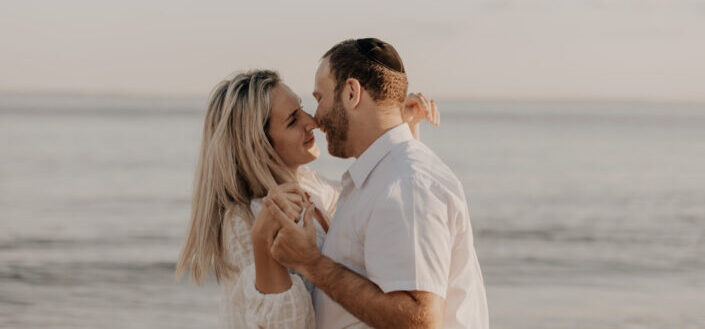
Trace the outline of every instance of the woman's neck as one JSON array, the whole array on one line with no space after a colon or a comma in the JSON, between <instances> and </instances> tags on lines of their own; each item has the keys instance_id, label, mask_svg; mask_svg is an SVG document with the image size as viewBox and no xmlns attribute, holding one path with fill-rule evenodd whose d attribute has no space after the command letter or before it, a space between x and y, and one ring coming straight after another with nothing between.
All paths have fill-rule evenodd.
<instances>
[{"instance_id":1,"label":"woman's neck","mask_svg":"<svg viewBox=\"0 0 705 329\"><path fill-rule=\"evenodd\" d=\"M287 168L291 174L291 177L298 181L298 175L300 166L298 164L297 166L289 167Z\"/></svg>"}]
</instances>

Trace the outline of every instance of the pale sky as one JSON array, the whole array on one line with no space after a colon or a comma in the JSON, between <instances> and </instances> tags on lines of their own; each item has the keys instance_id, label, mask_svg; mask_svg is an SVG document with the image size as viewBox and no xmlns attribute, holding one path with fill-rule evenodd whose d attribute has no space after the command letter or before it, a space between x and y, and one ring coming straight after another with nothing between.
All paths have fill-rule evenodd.
<instances>
[{"instance_id":1,"label":"pale sky","mask_svg":"<svg viewBox=\"0 0 705 329\"><path fill-rule=\"evenodd\" d=\"M623 0L425 1L184 1L180 0L62 1L2 0L0 7L0 92L65 92L152 95L205 96L218 81L233 72L254 68L270 68L279 70L286 82L300 95L308 97L312 91L314 71L320 56L336 42L349 38L375 36L393 44L404 60L413 90L438 98L605 98L677 101L705 101L705 0Z\"/></svg>"}]
</instances>

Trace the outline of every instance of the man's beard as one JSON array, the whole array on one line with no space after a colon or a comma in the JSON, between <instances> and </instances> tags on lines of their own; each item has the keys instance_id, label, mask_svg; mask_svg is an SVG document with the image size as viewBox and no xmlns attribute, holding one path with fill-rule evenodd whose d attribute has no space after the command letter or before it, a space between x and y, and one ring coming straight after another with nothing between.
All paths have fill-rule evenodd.
<instances>
[{"instance_id":1,"label":"man's beard","mask_svg":"<svg viewBox=\"0 0 705 329\"><path fill-rule=\"evenodd\" d=\"M324 117L320 121L320 125L323 126L329 139L328 144L328 150L331 155L336 157L345 158L351 157L346 151L347 133L348 133L349 121L341 100L339 96L336 97L331 111Z\"/></svg>"}]
</instances>

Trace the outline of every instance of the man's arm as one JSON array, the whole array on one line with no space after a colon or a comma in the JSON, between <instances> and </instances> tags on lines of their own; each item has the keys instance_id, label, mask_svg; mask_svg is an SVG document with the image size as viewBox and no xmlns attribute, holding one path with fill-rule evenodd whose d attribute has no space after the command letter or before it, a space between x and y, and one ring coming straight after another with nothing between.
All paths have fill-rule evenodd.
<instances>
[{"instance_id":1,"label":"man's arm","mask_svg":"<svg viewBox=\"0 0 705 329\"><path fill-rule=\"evenodd\" d=\"M313 263L298 267L298 271L306 277L315 285L352 314L369 325L376 328L442 328L445 303L441 297L429 292L421 291L396 291L384 293L376 284L328 258L320 253Z\"/></svg>"},{"instance_id":2,"label":"man's arm","mask_svg":"<svg viewBox=\"0 0 705 329\"><path fill-rule=\"evenodd\" d=\"M308 207L304 216L304 227L297 226L270 198L264 198L264 204L283 225L272 242L271 250L272 256L283 265L294 269L306 277L315 285L352 314L367 324L376 328L442 328L445 303L443 298L433 293L421 291L396 291L385 293L374 283L326 257L318 250L315 240L315 229L312 220L313 206Z\"/></svg>"}]
</instances>

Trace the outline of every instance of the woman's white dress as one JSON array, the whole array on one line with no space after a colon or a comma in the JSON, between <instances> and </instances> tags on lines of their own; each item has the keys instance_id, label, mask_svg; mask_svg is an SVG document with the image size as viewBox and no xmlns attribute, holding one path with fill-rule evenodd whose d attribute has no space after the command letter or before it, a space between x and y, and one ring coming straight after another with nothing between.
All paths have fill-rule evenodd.
<instances>
[{"instance_id":1,"label":"woman's white dress","mask_svg":"<svg viewBox=\"0 0 705 329\"><path fill-rule=\"evenodd\" d=\"M292 287L285 292L274 294L261 294L255 287L255 277L253 249L251 238L251 226L245 219L235 214L227 213L223 225L223 242L225 260L234 270L221 280L222 293L220 312L222 327L229 329L260 328L265 329L284 328L291 329L315 327L315 318L311 296L313 286L299 274L290 271ZM302 167L298 171L300 185L311 195L311 200L330 219L334 213L340 191L340 184L323 178L310 168ZM315 219L318 249L320 249L325 238L325 232ZM251 201L250 207L255 217L262 208L261 198Z\"/></svg>"}]
</instances>

